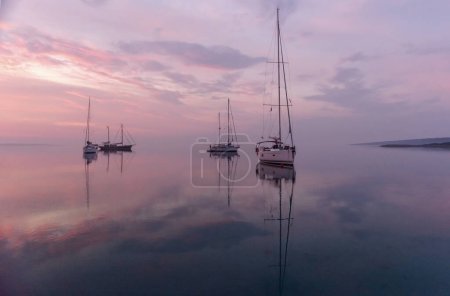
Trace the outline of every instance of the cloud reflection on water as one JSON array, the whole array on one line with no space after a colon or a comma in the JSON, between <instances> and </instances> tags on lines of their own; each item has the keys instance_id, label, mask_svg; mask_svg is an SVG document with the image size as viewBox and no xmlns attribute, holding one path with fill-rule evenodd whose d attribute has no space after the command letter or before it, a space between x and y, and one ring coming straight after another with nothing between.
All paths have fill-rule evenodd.
<instances>
[{"instance_id":1,"label":"cloud reflection on water","mask_svg":"<svg viewBox=\"0 0 450 296\"><path fill-rule=\"evenodd\" d=\"M269 267L278 257L278 224L271 225L265 218L276 218L278 214L278 184L289 189L289 183L265 179L255 188L233 188L231 205L227 205L227 191L214 188L194 188L190 185L189 160L186 154L164 155L138 151L122 172L117 165L111 165L107 171L107 158L101 154L90 164L91 206L86 208L83 158L69 151L46 155L50 148L45 147L36 158L15 152L16 161L7 163L15 173L3 181L0 199L5 206L0 213L0 292L4 295L35 295L63 294L69 290L74 294L175 294L192 295L214 291L219 295L265 295L278 290L278 272ZM313 153L305 147L299 155L296 171L292 213L293 223L290 235L283 295L386 294L403 295L405 291L443 295L448 289L448 250L450 242L447 194L450 190L446 180L449 175L444 153L402 152L355 147L336 148L323 155L318 149ZM21 178L31 182L16 190L8 182L18 183ZM31 190L40 186L42 192L35 196ZM117 155L111 155L110 164L117 164ZM216 180L217 172L211 171L211 179ZM286 206L288 199L282 198L282 205ZM285 206L281 214L288 214Z\"/></svg>"}]
</instances>

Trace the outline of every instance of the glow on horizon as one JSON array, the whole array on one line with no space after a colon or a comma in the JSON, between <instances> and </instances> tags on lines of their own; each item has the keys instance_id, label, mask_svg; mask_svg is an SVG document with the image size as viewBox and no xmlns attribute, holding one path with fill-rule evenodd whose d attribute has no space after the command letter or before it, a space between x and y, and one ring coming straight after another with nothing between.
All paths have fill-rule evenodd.
<instances>
[{"instance_id":1,"label":"glow on horizon","mask_svg":"<svg viewBox=\"0 0 450 296\"><path fill-rule=\"evenodd\" d=\"M289 59L289 89L294 102L294 117L300 129L307 126L309 134L320 133L343 136L351 141L363 141L378 138L444 136L450 121L446 115L450 111L448 77L449 33L443 29L450 23L443 12L450 7L446 1L416 3L412 1L382 1L350 0L339 2L282 0L273 2L261 1L224 1L183 5L176 1L155 2L135 1L132 5L111 1L61 3L53 0L7 1L0 13L0 84L2 91L0 98L4 115L0 121L0 141L28 139L34 136L50 140L78 138L82 134L87 96L93 97L95 103L94 128L124 123L141 138L160 136L171 137L180 133L195 135L206 131L216 124L216 114L224 108L224 100L230 97L241 120L240 129L255 135L254 129L261 124L261 105L263 96L265 60L274 28L275 6L281 7L282 27L286 53ZM409 12L400 15L394 11Z\"/></svg>"}]
</instances>

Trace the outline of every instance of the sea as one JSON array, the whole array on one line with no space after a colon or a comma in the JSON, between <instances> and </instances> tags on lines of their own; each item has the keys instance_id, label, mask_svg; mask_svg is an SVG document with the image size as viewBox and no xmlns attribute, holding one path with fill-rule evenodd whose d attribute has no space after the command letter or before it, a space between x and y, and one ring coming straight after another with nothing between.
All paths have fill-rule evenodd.
<instances>
[{"instance_id":1,"label":"sea","mask_svg":"<svg viewBox=\"0 0 450 296\"><path fill-rule=\"evenodd\" d=\"M304 144L297 147L294 167L275 167L258 163L253 145L243 145L236 155L209 154L205 142L193 140L193 144L154 150L151 145L134 147L132 152L102 153L84 156L80 145L0 145L0 295L321 295L450 295L450 154L449 150L384 148L371 145L328 144L324 145Z\"/></svg>"}]
</instances>

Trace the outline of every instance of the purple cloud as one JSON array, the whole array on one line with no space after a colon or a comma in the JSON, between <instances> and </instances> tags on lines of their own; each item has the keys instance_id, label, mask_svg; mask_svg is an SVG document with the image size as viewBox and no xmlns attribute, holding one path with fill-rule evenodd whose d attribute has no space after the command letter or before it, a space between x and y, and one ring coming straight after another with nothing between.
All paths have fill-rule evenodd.
<instances>
[{"instance_id":1,"label":"purple cloud","mask_svg":"<svg viewBox=\"0 0 450 296\"><path fill-rule=\"evenodd\" d=\"M364 62L372 60L376 58L375 56L370 56L360 51L343 58L341 61L344 62Z\"/></svg>"},{"instance_id":2,"label":"purple cloud","mask_svg":"<svg viewBox=\"0 0 450 296\"><path fill-rule=\"evenodd\" d=\"M191 64L208 67L224 69L239 69L246 68L265 61L265 59L261 57L251 57L243 54L238 50L225 46L217 46L207 47L199 44L193 43L174 41L136 41L132 42L119 42L118 47L125 53L138 55L140 54L153 53L175 57L187 64Z\"/></svg>"},{"instance_id":3,"label":"purple cloud","mask_svg":"<svg viewBox=\"0 0 450 296\"><path fill-rule=\"evenodd\" d=\"M403 110L408 106L404 101L396 102L386 102L382 100L383 96L381 92L381 86L374 87L367 86L364 80L364 76L361 70L357 68L337 67L335 76L326 84L319 87L320 94L304 97L308 100L314 100L327 102L339 106L360 112L367 112L371 113L376 112L381 112L385 113L395 111Z\"/></svg>"},{"instance_id":4,"label":"purple cloud","mask_svg":"<svg viewBox=\"0 0 450 296\"><path fill-rule=\"evenodd\" d=\"M91 6L99 6L104 4L110 0L80 0L84 3Z\"/></svg>"},{"instance_id":5,"label":"purple cloud","mask_svg":"<svg viewBox=\"0 0 450 296\"><path fill-rule=\"evenodd\" d=\"M156 61L151 60L146 62L142 65L142 69L148 71L156 71L154 72L164 71L170 69L170 67L161 63Z\"/></svg>"},{"instance_id":6,"label":"purple cloud","mask_svg":"<svg viewBox=\"0 0 450 296\"><path fill-rule=\"evenodd\" d=\"M419 46L411 44L407 44L406 43L405 48L407 54L416 55L429 55L442 54L446 55L450 54L450 46L448 45L427 46Z\"/></svg>"}]
</instances>

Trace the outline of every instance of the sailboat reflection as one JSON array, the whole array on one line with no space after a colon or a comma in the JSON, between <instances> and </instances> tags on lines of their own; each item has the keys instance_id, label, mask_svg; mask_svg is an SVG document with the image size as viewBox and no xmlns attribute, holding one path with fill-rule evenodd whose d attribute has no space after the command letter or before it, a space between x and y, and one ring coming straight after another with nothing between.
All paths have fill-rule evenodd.
<instances>
[{"instance_id":1,"label":"sailboat reflection","mask_svg":"<svg viewBox=\"0 0 450 296\"><path fill-rule=\"evenodd\" d=\"M258 163L256 167L256 174L262 181L267 180L275 184L281 180L292 180L292 183L295 183L296 172L294 167L280 166L275 166L267 164Z\"/></svg>"},{"instance_id":2,"label":"sailboat reflection","mask_svg":"<svg viewBox=\"0 0 450 296\"><path fill-rule=\"evenodd\" d=\"M286 272L288 256L288 247L293 217L292 216L292 208L295 178L295 171L294 167L277 167L259 163L256 169L256 174L261 180L266 181L277 188L278 202L277 206L275 201L273 201L274 205L270 205L270 216L263 221L271 221L278 222L278 264L272 265L271 267L278 267L278 295L283 295L285 284ZM288 196L287 200L283 200L283 196ZM278 212L276 214L276 208L278 208Z\"/></svg>"},{"instance_id":3,"label":"sailboat reflection","mask_svg":"<svg viewBox=\"0 0 450 296\"><path fill-rule=\"evenodd\" d=\"M215 158L217 162L218 181L218 185L219 193L222 186L222 180L225 180L226 184L227 192L227 203L229 208L231 204L231 195L233 187L232 186L236 179L237 163L238 163L239 155L237 151L229 151L227 152L210 152L210 157ZM226 159L226 173L222 167L222 161Z\"/></svg>"},{"instance_id":4,"label":"sailboat reflection","mask_svg":"<svg viewBox=\"0 0 450 296\"><path fill-rule=\"evenodd\" d=\"M103 151L103 155L107 157L107 164L106 171L109 172L110 164L110 155L113 155L113 157L117 156L119 157L120 155L120 170L121 174L123 173L124 165L124 153L134 154L133 153L132 151Z\"/></svg>"},{"instance_id":5,"label":"sailboat reflection","mask_svg":"<svg viewBox=\"0 0 450 296\"><path fill-rule=\"evenodd\" d=\"M93 154L95 153L85 154L87 153L83 154L83 157L85 161L84 165L85 171L86 192L86 203L87 209L89 209L90 203L90 196L89 171L89 166L93 161L97 160L97 153Z\"/></svg>"},{"instance_id":6,"label":"sailboat reflection","mask_svg":"<svg viewBox=\"0 0 450 296\"><path fill-rule=\"evenodd\" d=\"M83 159L85 160L86 164L88 164L92 163L92 162L97 160L97 153L83 153Z\"/></svg>"}]
</instances>

